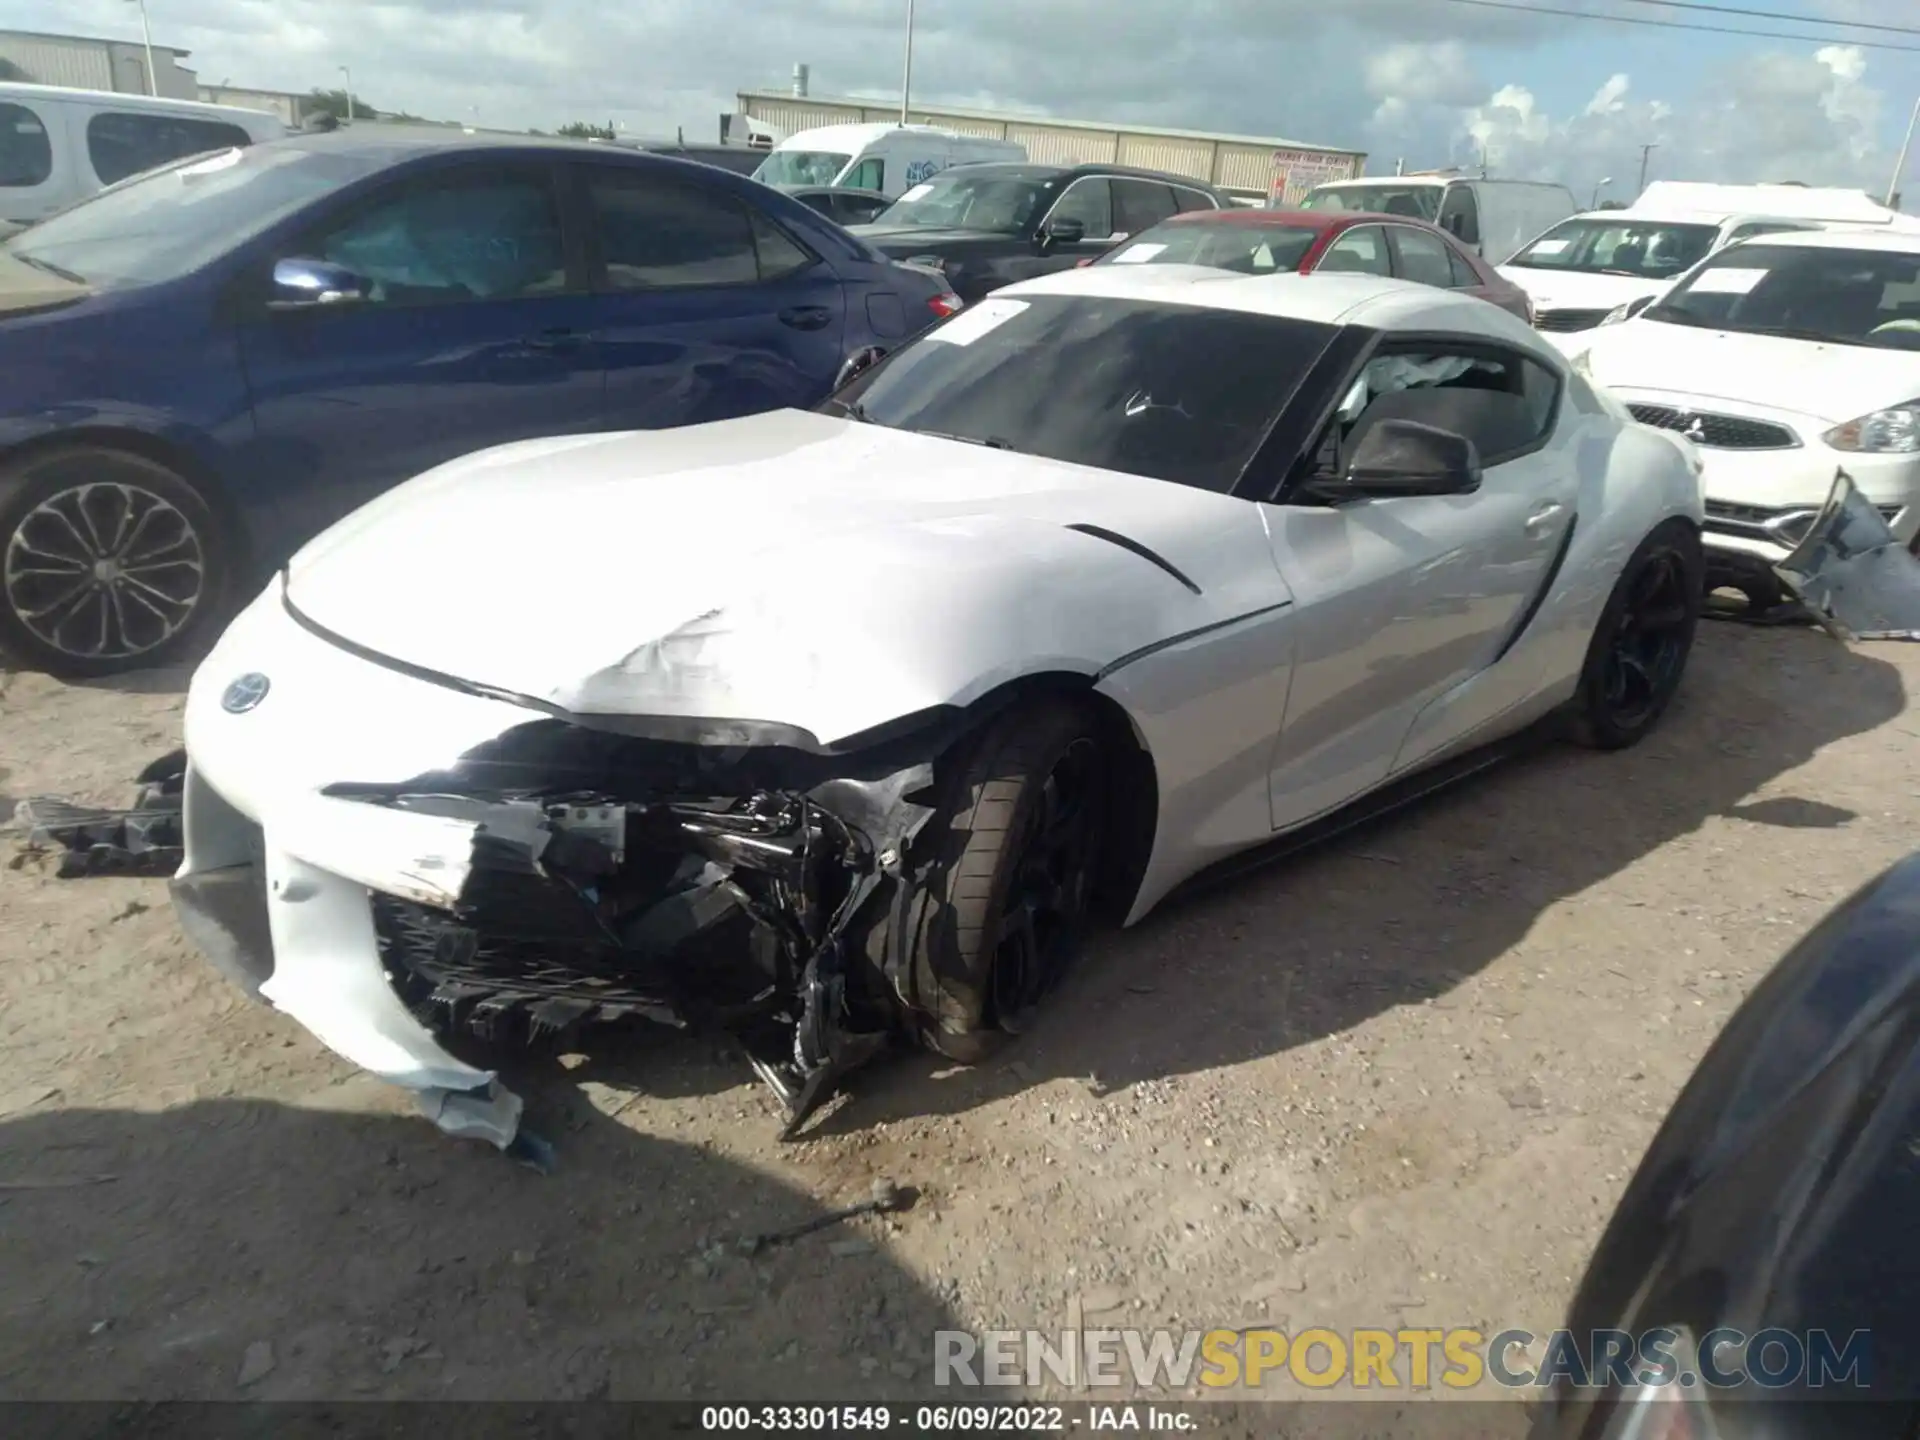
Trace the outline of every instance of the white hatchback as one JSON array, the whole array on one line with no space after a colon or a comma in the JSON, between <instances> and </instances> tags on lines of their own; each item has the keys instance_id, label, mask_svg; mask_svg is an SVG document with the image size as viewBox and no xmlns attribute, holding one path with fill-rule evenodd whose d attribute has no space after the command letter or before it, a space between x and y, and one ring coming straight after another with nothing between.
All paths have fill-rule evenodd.
<instances>
[{"instance_id":1,"label":"white hatchback","mask_svg":"<svg viewBox=\"0 0 1920 1440\"><path fill-rule=\"evenodd\" d=\"M1781 598L1773 568L1808 534L1842 470L1910 549L1920 535L1920 235L1831 230L1772 235L1737 243L1717 252L1636 317L1600 327L1572 357L1575 367L1616 394L1642 423L1687 435L1702 454L1710 578L1766 609Z\"/></svg>"}]
</instances>

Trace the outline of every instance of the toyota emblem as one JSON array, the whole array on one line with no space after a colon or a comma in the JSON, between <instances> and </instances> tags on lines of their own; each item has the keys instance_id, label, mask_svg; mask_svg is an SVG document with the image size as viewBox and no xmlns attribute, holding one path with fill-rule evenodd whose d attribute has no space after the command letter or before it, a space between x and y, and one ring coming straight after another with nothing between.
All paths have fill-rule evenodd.
<instances>
[{"instance_id":1,"label":"toyota emblem","mask_svg":"<svg viewBox=\"0 0 1920 1440\"><path fill-rule=\"evenodd\" d=\"M221 698L222 708L228 713L236 715L247 713L257 707L264 699L270 688L270 681L266 675L256 672L249 672L234 679L226 688Z\"/></svg>"}]
</instances>

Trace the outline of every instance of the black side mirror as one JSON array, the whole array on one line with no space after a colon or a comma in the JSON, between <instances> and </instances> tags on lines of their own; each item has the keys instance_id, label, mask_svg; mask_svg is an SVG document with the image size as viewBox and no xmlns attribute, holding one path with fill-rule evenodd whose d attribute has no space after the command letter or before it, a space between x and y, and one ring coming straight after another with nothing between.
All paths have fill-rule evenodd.
<instances>
[{"instance_id":1,"label":"black side mirror","mask_svg":"<svg viewBox=\"0 0 1920 1440\"><path fill-rule=\"evenodd\" d=\"M373 285L370 280L342 266L317 259L294 257L276 261L272 274L272 295L268 302L269 309L282 311L323 307L361 302L371 298Z\"/></svg>"},{"instance_id":2,"label":"black side mirror","mask_svg":"<svg viewBox=\"0 0 1920 1440\"><path fill-rule=\"evenodd\" d=\"M1349 494L1380 498L1468 494L1478 490L1483 475L1480 459L1474 443L1463 435L1423 423L1401 419L1383 419L1366 430L1348 463L1340 487Z\"/></svg>"},{"instance_id":3,"label":"black side mirror","mask_svg":"<svg viewBox=\"0 0 1920 1440\"><path fill-rule=\"evenodd\" d=\"M1085 226L1083 221L1068 216L1047 221L1040 238L1044 249L1051 249L1058 246L1078 243L1085 238Z\"/></svg>"}]
</instances>

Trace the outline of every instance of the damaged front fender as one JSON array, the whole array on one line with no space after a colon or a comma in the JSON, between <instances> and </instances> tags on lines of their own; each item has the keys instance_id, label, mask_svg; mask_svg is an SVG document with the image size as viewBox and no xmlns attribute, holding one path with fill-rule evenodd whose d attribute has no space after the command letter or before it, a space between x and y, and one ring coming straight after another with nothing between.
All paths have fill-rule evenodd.
<instances>
[{"instance_id":1,"label":"damaged front fender","mask_svg":"<svg viewBox=\"0 0 1920 1440\"><path fill-rule=\"evenodd\" d=\"M1773 566L1778 577L1793 596L1818 623L1842 640L1920 639L1920 562L1896 537L1879 509L1860 494L1845 471L1838 471L1831 493L1807 535L1786 559Z\"/></svg>"}]
</instances>

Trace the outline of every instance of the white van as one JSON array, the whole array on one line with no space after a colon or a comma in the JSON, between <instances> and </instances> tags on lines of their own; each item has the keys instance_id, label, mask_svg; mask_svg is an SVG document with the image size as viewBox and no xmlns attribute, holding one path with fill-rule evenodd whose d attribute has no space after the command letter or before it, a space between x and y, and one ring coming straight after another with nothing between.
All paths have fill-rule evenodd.
<instances>
[{"instance_id":1,"label":"white van","mask_svg":"<svg viewBox=\"0 0 1920 1440\"><path fill-rule=\"evenodd\" d=\"M787 187L841 186L877 192L893 198L950 166L990 161L1021 162L1028 158L1025 146L1015 142L977 137L931 126L873 123L825 126L798 132L777 144L753 175L766 184Z\"/></svg>"},{"instance_id":2,"label":"white van","mask_svg":"<svg viewBox=\"0 0 1920 1440\"><path fill-rule=\"evenodd\" d=\"M1563 185L1519 180L1401 175L1332 182L1313 188L1302 200L1300 208L1311 211L1358 211L1412 216L1438 225L1497 265L1552 224L1576 213L1579 208L1570 190Z\"/></svg>"},{"instance_id":3,"label":"white van","mask_svg":"<svg viewBox=\"0 0 1920 1440\"><path fill-rule=\"evenodd\" d=\"M252 144L287 134L286 125L274 115L239 108L147 96L0 82L0 234L31 223L136 173L193 154Z\"/></svg>"},{"instance_id":4,"label":"white van","mask_svg":"<svg viewBox=\"0 0 1920 1440\"><path fill-rule=\"evenodd\" d=\"M1705 258L1732 242L1769 233L1830 229L1920 232L1920 220L1892 211L1860 191L1780 185L1733 185L1655 182L1629 208L1589 212L1555 225L1525 246L1502 267L1500 272L1529 293L1540 330L1552 333L1584 332L1651 302Z\"/></svg>"}]
</instances>

